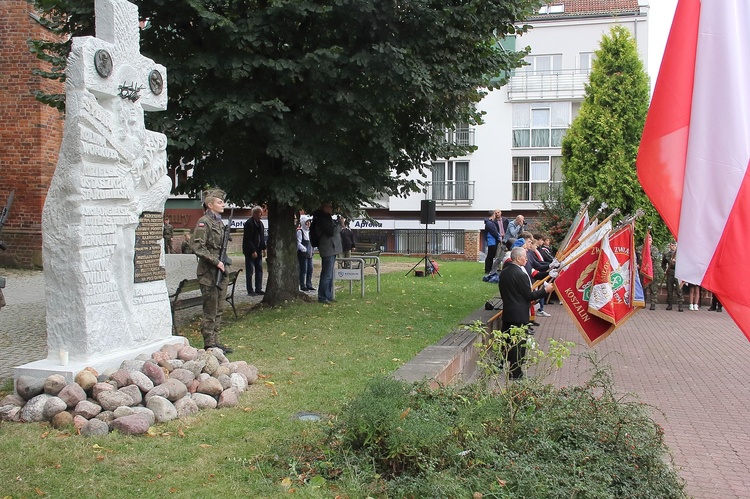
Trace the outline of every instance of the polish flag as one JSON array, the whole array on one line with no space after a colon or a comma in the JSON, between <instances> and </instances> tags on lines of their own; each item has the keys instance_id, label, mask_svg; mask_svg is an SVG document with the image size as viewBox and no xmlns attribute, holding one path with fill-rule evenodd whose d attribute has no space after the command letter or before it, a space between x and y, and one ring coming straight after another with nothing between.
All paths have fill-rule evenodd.
<instances>
[{"instance_id":1,"label":"polish flag","mask_svg":"<svg viewBox=\"0 0 750 499\"><path fill-rule=\"evenodd\" d=\"M750 0L679 0L644 131L637 160L638 176L645 191L678 241L679 247L675 273L678 279L699 284L715 293L746 336L750 339L750 294L737 290L750 280L750 268L745 264L747 231L750 226L750 44Z\"/></svg>"}]
</instances>

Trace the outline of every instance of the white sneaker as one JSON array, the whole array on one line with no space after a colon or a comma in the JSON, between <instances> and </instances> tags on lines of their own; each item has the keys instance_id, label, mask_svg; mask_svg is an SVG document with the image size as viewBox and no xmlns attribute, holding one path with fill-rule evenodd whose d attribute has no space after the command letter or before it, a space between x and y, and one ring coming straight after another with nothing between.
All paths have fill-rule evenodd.
<instances>
[{"instance_id":1,"label":"white sneaker","mask_svg":"<svg viewBox=\"0 0 750 499\"><path fill-rule=\"evenodd\" d=\"M541 310L537 312L537 315L543 317L551 317L551 314L550 314L543 310Z\"/></svg>"}]
</instances>

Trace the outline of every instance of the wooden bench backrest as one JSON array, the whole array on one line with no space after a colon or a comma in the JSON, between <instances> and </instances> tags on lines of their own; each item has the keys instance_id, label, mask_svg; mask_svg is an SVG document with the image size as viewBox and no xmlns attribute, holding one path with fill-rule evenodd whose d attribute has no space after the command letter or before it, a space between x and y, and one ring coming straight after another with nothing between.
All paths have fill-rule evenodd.
<instances>
[{"instance_id":1,"label":"wooden bench backrest","mask_svg":"<svg viewBox=\"0 0 750 499\"><path fill-rule=\"evenodd\" d=\"M182 294L186 293L200 290L200 285L197 279L183 279L179 284L177 289L173 297L179 296ZM234 285L236 281L241 270L236 271L232 272L227 276L228 284L230 286Z\"/></svg>"}]
</instances>

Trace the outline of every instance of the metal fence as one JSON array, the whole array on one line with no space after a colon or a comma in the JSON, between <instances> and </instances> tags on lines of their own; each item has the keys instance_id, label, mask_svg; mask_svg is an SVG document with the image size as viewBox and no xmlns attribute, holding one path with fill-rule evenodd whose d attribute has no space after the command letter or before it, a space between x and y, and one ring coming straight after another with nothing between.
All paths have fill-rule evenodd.
<instances>
[{"instance_id":1,"label":"metal fence","mask_svg":"<svg viewBox=\"0 0 750 499\"><path fill-rule=\"evenodd\" d=\"M364 244L375 244L382 252L405 254L418 254L422 255L426 252L431 255L450 254L464 254L464 244L465 234L463 230L413 229L398 229L394 230L356 230L357 241Z\"/></svg>"}]
</instances>

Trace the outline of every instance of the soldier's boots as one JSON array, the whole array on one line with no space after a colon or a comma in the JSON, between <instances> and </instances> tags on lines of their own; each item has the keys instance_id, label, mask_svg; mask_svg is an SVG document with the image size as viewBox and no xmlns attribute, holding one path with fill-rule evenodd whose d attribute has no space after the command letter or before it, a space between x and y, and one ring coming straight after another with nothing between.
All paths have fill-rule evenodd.
<instances>
[{"instance_id":1,"label":"soldier's boots","mask_svg":"<svg viewBox=\"0 0 750 499\"><path fill-rule=\"evenodd\" d=\"M655 304L652 303L650 306L649 310L653 310L651 311L655 310Z\"/></svg>"},{"instance_id":2,"label":"soldier's boots","mask_svg":"<svg viewBox=\"0 0 750 499\"><path fill-rule=\"evenodd\" d=\"M666 308L666 310L672 310L672 304L668 304Z\"/></svg>"},{"instance_id":3,"label":"soldier's boots","mask_svg":"<svg viewBox=\"0 0 750 499\"><path fill-rule=\"evenodd\" d=\"M678 304L678 312L683 312L683 309L682 304Z\"/></svg>"}]
</instances>

